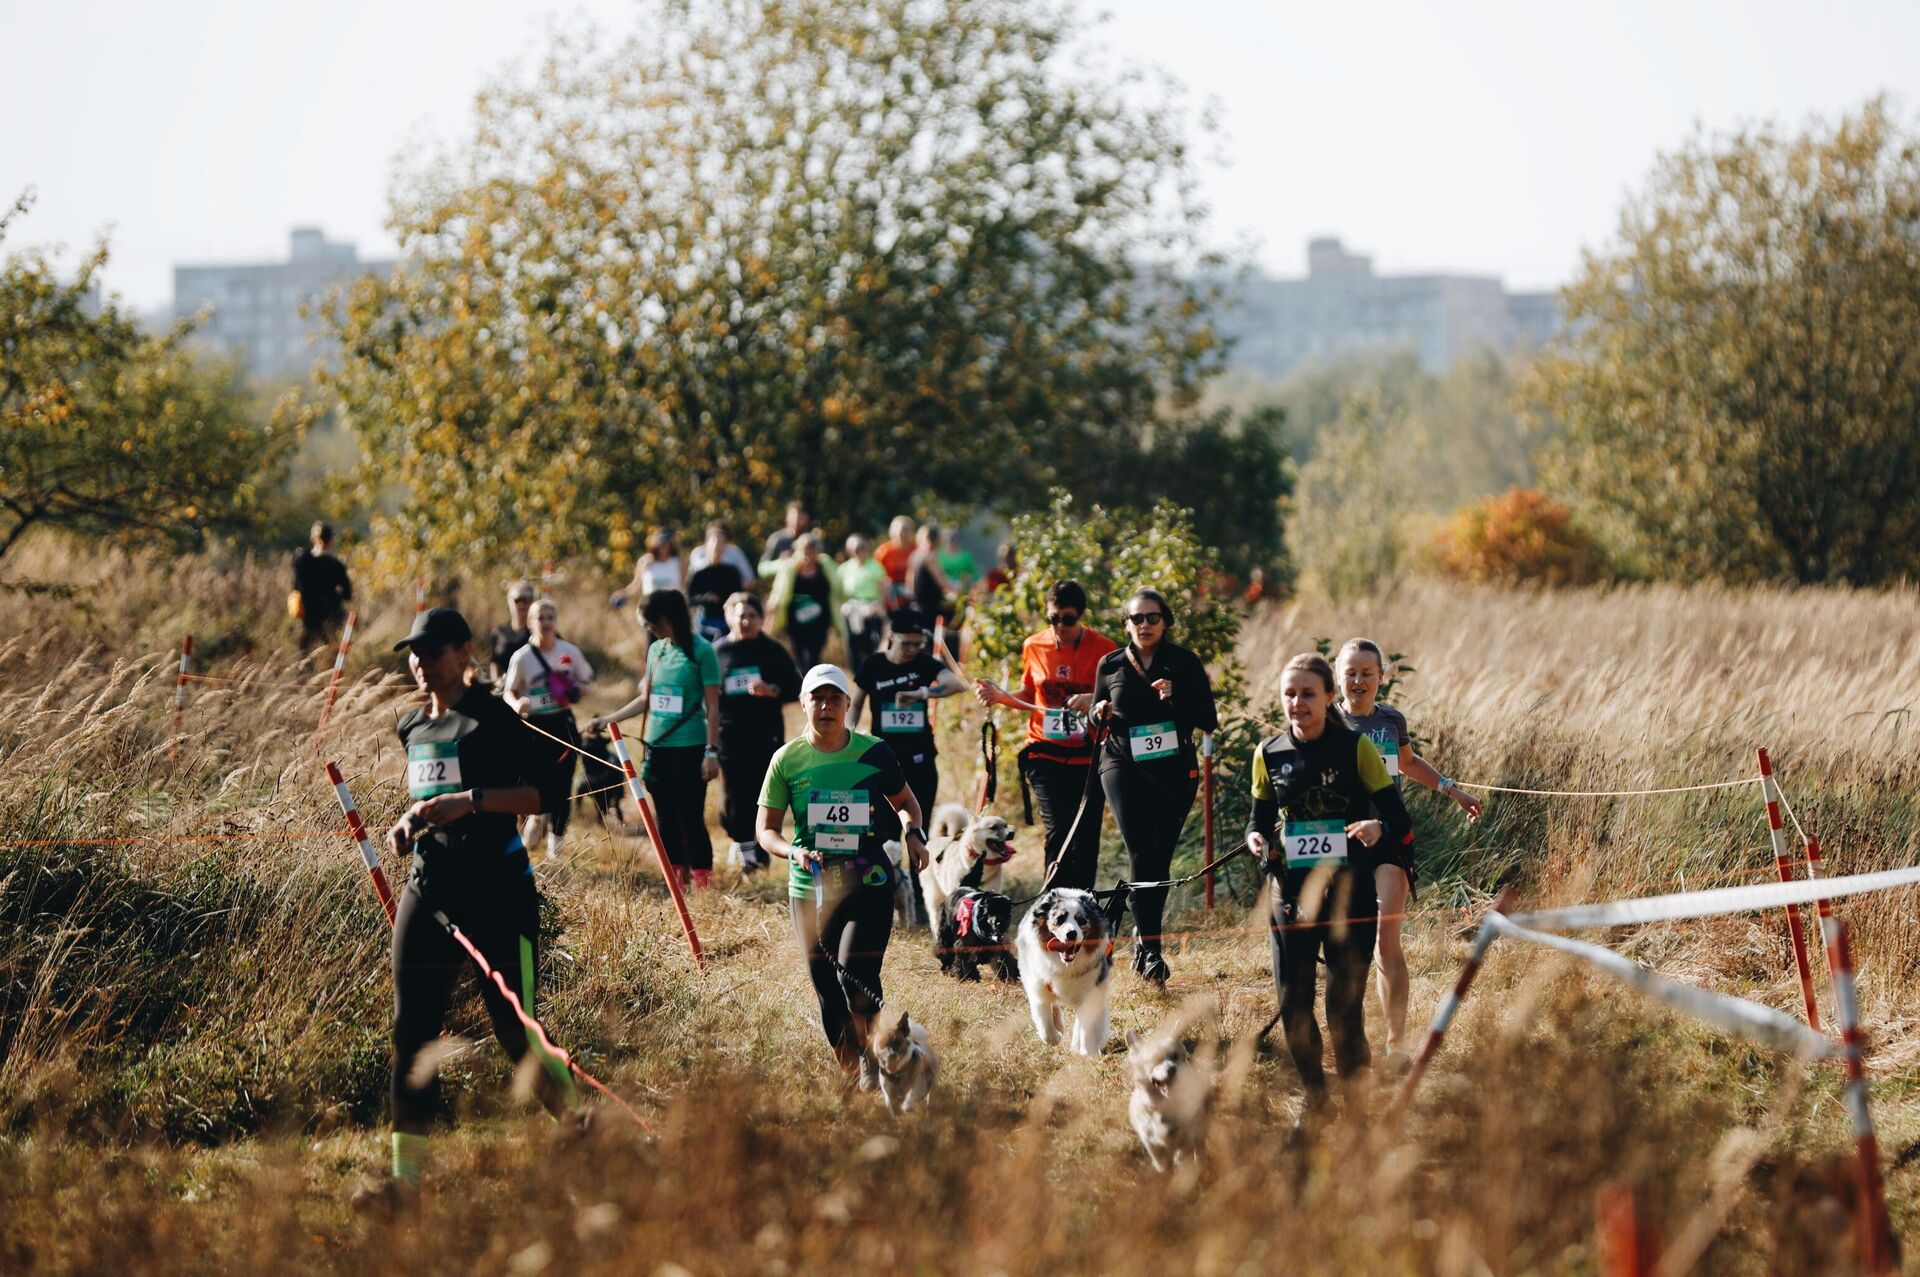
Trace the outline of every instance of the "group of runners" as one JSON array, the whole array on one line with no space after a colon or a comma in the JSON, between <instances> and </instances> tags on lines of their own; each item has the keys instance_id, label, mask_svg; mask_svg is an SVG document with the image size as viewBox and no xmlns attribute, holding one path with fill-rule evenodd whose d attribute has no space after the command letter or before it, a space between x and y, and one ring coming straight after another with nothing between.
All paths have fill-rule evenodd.
<instances>
[{"instance_id":1,"label":"group of runners","mask_svg":"<svg viewBox=\"0 0 1920 1277\"><path fill-rule=\"evenodd\" d=\"M722 824L745 874L785 859L790 920L808 964L824 1034L840 1068L866 1089L878 1083L868 1032L884 998L882 963L892 931L898 876L923 869L939 782L930 702L970 686L928 648L955 578L933 567L940 535L897 519L886 546L915 545L898 575L854 537L841 564L827 562L797 502L754 571L770 590L726 589L713 631L701 574L720 564L741 575L725 528L713 526L691 573L683 577L667 539L614 602L637 600L636 616L651 637L636 697L587 727L641 717L646 779L667 861L694 888L710 885L714 853L705 820L707 784L723 778ZM386 835L393 852L413 857L394 932L393 1176L380 1191L403 1194L419 1183L434 1082L420 1055L439 1033L460 961L442 920L455 922L535 1014L538 907L529 843L563 844L579 739L572 711L596 677L584 652L558 635L559 609L523 581L509 591L510 621L489 637L494 689L473 677L474 635L463 615L447 607L421 612L400 644L425 703L400 722L411 806ZM1413 826L1399 792L1404 777L1449 795L1473 818L1480 807L1413 751L1405 717L1377 700L1386 668L1378 646L1355 638L1330 662L1308 653L1287 663L1280 689L1288 727L1260 743L1251 763L1254 807L1245 838L1272 877L1272 960L1282 1026L1314 1114L1327 1098L1314 1005L1320 955L1328 966L1326 1013L1340 1076L1369 1067L1363 1012L1369 966L1378 958L1389 1064L1405 1061L1407 977L1398 921L1414 885ZM1086 590L1067 579L1047 589L1045 626L1024 640L1017 689L980 679L971 689L981 705L1025 710L1028 725L1018 767L1044 825L1044 885L1094 889L1103 814L1111 809L1133 883L1164 882L1199 789L1198 737L1220 726L1205 662L1180 642L1174 601L1143 585L1119 608L1121 642L1095 628ZM1132 889L1132 970L1156 987L1171 976L1163 944L1166 888ZM515 1061L540 1047L496 988L481 984L497 1038ZM573 1099L564 1067L542 1070L542 1097L557 1113ZM844 646L852 672L826 661L822 615ZM786 741L783 705L799 701L805 729ZM848 613L872 606L859 628L871 646L857 647ZM897 836L904 853L897 865L884 846Z\"/></svg>"}]
</instances>

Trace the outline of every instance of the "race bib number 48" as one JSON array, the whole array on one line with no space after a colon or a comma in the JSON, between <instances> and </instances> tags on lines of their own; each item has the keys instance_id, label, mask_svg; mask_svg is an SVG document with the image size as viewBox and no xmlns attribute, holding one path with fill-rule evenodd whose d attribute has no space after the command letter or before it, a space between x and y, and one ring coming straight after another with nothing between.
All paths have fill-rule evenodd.
<instances>
[{"instance_id":1,"label":"race bib number 48","mask_svg":"<svg viewBox=\"0 0 1920 1277\"><path fill-rule=\"evenodd\" d=\"M1348 859L1345 823L1339 820L1287 820L1283 833L1283 847L1286 866L1293 868L1325 864L1338 866L1346 864Z\"/></svg>"},{"instance_id":2,"label":"race bib number 48","mask_svg":"<svg viewBox=\"0 0 1920 1277\"><path fill-rule=\"evenodd\" d=\"M813 832L812 845L814 850L850 852L859 850L862 837L872 826L871 804L868 796L860 791L811 791L806 808L806 823Z\"/></svg>"},{"instance_id":3,"label":"race bib number 48","mask_svg":"<svg viewBox=\"0 0 1920 1277\"><path fill-rule=\"evenodd\" d=\"M1132 758L1137 761L1146 761L1175 756L1179 751L1179 741L1174 723L1170 721L1161 723L1129 728L1129 745Z\"/></svg>"},{"instance_id":4,"label":"race bib number 48","mask_svg":"<svg viewBox=\"0 0 1920 1277\"><path fill-rule=\"evenodd\" d=\"M408 745L408 794L415 799L430 798L464 789L457 742L431 742Z\"/></svg>"}]
</instances>

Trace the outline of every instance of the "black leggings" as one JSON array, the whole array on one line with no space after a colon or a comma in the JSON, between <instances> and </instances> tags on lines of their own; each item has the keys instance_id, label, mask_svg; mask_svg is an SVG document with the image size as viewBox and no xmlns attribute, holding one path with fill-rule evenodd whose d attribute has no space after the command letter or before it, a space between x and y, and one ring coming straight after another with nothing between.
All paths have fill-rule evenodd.
<instances>
[{"instance_id":1,"label":"black leggings","mask_svg":"<svg viewBox=\"0 0 1920 1277\"><path fill-rule=\"evenodd\" d=\"M556 835L565 835L570 818L577 759L575 752L544 736L528 732L536 762L533 779L540 793L542 813L549 817L551 831ZM548 733L565 738L577 746L581 739L571 713L533 716L530 723Z\"/></svg>"},{"instance_id":2,"label":"black leggings","mask_svg":"<svg viewBox=\"0 0 1920 1277\"><path fill-rule=\"evenodd\" d=\"M881 971L894 917L893 873L883 853L877 865L867 855L829 862L818 889L819 893L789 899L794 931L805 953L825 1035L843 1070L857 1066L861 1046L852 1029L852 1016L873 1016L879 1009L883 995ZM837 960L844 972L827 959L821 946Z\"/></svg>"},{"instance_id":3,"label":"black leggings","mask_svg":"<svg viewBox=\"0 0 1920 1277\"><path fill-rule=\"evenodd\" d=\"M802 677L815 665L821 663L830 633L829 628L822 626L818 628L808 628L790 627L787 637L794 653L796 666Z\"/></svg>"},{"instance_id":4,"label":"black leggings","mask_svg":"<svg viewBox=\"0 0 1920 1277\"><path fill-rule=\"evenodd\" d=\"M783 742L776 738L750 735L730 736L723 728L720 740L719 764L722 772L723 790L722 825L729 839L737 843L756 842L758 799L771 758Z\"/></svg>"},{"instance_id":5,"label":"black leggings","mask_svg":"<svg viewBox=\"0 0 1920 1277\"><path fill-rule=\"evenodd\" d=\"M911 792L920 805L923 825L931 821L939 787L937 755L931 752L912 754L896 751L903 775Z\"/></svg>"},{"instance_id":6,"label":"black leggings","mask_svg":"<svg viewBox=\"0 0 1920 1277\"><path fill-rule=\"evenodd\" d=\"M1156 881L1168 878L1172 859L1198 788L1198 774L1182 759L1161 762L1102 765L1099 778L1128 853L1130 881ZM1130 900L1137 935L1146 949L1159 949L1167 888L1158 888L1133 892Z\"/></svg>"},{"instance_id":7,"label":"black leggings","mask_svg":"<svg viewBox=\"0 0 1920 1277\"><path fill-rule=\"evenodd\" d=\"M647 747L645 780L654 805L664 845L661 849L670 863L681 868L704 871L712 869L712 843L705 819L705 782L700 773L705 750L701 745Z\"/></svg>"},{"instance_id":8,"label":"black leggings","mask_svg":"<svg viewBox=\"0 0 1920 1277\"><path fill-rule=\"evenodd\" d=\"M494 1034L511 1061L519 1062L534 1042L494 984L481 978L477 967L432 914L444 911L516 992L529 1015L533 1015L538 946L538 900L531 875L508 887L487 892L462 893L458 898L424 897L411 880L400 895L392 938L391 961L395 992L394 1047L391 1087L394 1130L424 1135L438 1105L438 1069L428 1069L425 1078L414 1077L423 1050L441 1034L456 982L464 971L477 979ZM564 1066L555 1061L542 1074L542 1099L553 1109L566 1087Z\"/></svg>"},{"instance_id":9,"label":"black leggings","mask_svg":"<svg viewBox=\"0 0 1920 1277\"><path fill-rule=\"evenodd\" d=\"M1335 874L1317 914L1334 920L1304 926L1297 921L1295 903L1275 885L1270 947L1280 1015L1288 1047L1310 1099L1318 1100L1325 1092L1322 1039L1314 1010L1319 953L1324 948L1327 968L1326 1016L1338 1073L1343 1079L1368 1067L1371 1057L1365 1031L1364 1006L1376 931L1371 883L1359 886L1358 894L1351 869ZM1366 921L1342 924L1339 919L1362 913Z\"/></svg>"},{"instance_id":10,"label":"black leggings","mask_svg":"<svg viewBox=\"0 0 1920 1277\"><path fill-rule=\"evenodd\" d=\"M1092 764L1071 764L1026 754L1021 763L1028 786L1038 806L1045 833L1045 866L1050 870L1061 855L1065 840L1085 795L1086 807L1065 862L1051 880L1054 887L1090 890L1095 886L1100 828L1105 805L1103 788L1092 774Z\"/></svg>"}]
</instances>

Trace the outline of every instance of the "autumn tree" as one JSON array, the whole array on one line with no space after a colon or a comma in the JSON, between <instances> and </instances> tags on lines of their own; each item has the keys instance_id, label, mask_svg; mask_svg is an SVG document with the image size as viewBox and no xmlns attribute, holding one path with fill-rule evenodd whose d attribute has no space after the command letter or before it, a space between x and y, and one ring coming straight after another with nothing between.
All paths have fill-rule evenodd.
<instances>
[{"instance_id":1,"label":"autumn tree","mask_svg":"<svg viewBox=\"0 0 1920 1277\"><path fill-rule=\"evenodd\" d=\"M1920 570L1920 143L1876 100L1851 117L1789 137L1767 126L1694 141L1658 163L1646 187L1621 214L1617 242L1588 256L1580 276L1563 296L1569 331L1563 352L1543 362L1529 390L1536 405L1563 423L1565 435L1550 476L1556 488L1652 573L1681 577L1879 584Z\"/></svg>"},{"instance_id":2,"label":"autumn tree","mask_svg":"<svg viewBox=\"0 0 1920 1277\"><path fill-rule=\"evenodd\" d=\"M537 70L485 93L470 142L401 184L392 217L409 264L388 280L362 283L334 316L344 360L332 380L369 457L366 491L389 499L378 540L390 558L622 556L649 523L686 527L712 515L771 524L788 496L806 497L831 531L873 526L924 501L1011 510L1038 503L1056 482L1097 498L1127 485L1130 459L1152 432L1180 427L1223 352L1206 315L1218 266L1198 245L1201 208L1178 102L1100 64L1065 5L1004 0L651 0L631 37L558 36Z\"/></svg>"},{"instance_id":3,"label":"autumn tree","mask_svg":"<svg viewBox=\"0 0 1920 1277\"><path fill-rule=\"evenodd\" d=\"M258 422L232 369L201 365L182 347L192 323L180 323L161 335L147 334L116 299L99 297L95 281L108 256L102 244L65 279L43 252L23 251L0 261L0 558L36 529L57 529L123 543L192 546L208 533L251 530L277 490L296 424L284 413L277 426ZM32 202L29 193L0 218L0 242Z\"/></svg>"}]
</instances>

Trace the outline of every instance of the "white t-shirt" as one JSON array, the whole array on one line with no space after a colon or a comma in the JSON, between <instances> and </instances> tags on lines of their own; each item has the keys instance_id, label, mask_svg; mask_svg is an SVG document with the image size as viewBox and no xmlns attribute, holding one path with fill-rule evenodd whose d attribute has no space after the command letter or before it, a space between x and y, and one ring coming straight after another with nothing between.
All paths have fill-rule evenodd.
<instances>
[{"instance_id":1,"label":"white t-shirt","mask_svg":"<svg viewBox=\"0 0 1920 1277\"><path fill-rule=\"evenodd\" d=\"M756 569L740 546L730 543L720 558L723 563L733 566L740 572L743 585L756 580ZM688 560L689 577L709 566L711 557L706 542L702 543L691 551Z\"/></svg>"},{"instance_id":2,"label":"white t-shirt","mask_svg":"<svg viewBox=\"0 0 1920 1277\"><path fill-rule=\"evenodd\" d=\"M578 647L566 640L556 638L551 651L537 652L530 642L514 652L509 662L504 687L517 697L530 698L533 702L528 712L533 714L556 713L570 710L572 703L557 696L548 684L547 673L540 664L543 658L557 681L571 680L574 685L590 684L594 677L592 668Z\"/></svg>"},{"instance_id":3,"label":"white t-shirt","mask_svg":"<svg viewBox=\"0 0 1920 1277\"><path fill-rule=\"evenodd\" d=\"M663 561L648 557L643 562L643 580L647 594L662 590L677 590L683 588L681 560L677 554Z\"/></svg>"}]
</instances>

